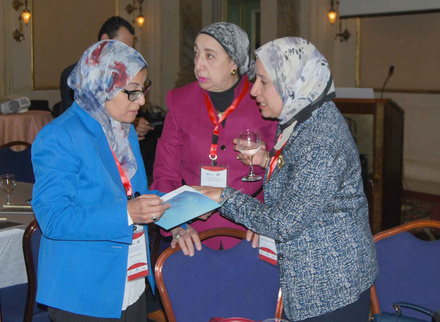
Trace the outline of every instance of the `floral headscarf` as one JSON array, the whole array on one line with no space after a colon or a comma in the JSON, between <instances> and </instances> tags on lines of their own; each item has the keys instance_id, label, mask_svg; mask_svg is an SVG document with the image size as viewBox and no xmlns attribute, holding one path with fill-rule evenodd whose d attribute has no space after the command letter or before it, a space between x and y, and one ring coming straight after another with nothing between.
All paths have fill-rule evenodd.
<instances>
[{"instance_id":1,"label":"floral headscarf","mask_svg":"<svg viewBox=\"0 0 440 322\"><path fill-rule=\"evenodd\" d=\"M256 50L256 55L264 66L283 102L283 109L279 119L279 123L282 130L282 136L275 146L275 150L280 150L293 132L295 126L301 123L310 117L314 111L318 108L326 101L330 100L335 97L335 91L330 69L328 63L323 55L308 41L304 39L295 37L285 37L269 42Z\"/></svg>"},{"instance_id":2,"label":"floral headscarf","mask_svg":"<svg viewBox=\"0 0 440 322\"><path fill-rule=\"evenodd\" d=\"M210 25L201 30L200 33L206 34L217 40L238 67L238 71L239 75L243 75L247 73L250 79L253 79L255 68L255 62L251 59L248 34L245 31L235 24L226 22L218 22Z\"/></svg>"},{"instance_id":3,"label":"floral headscarf","mask_svg":"<svg viewBox=\"0 0 440 322\"><path fill-rule=\"evenodd\" d=\"M136 50L121 42L116 40L104 40L94 44L85 51L80 60L68 78L68 84L74 91L75 102L95 119L99 122L111 147L120 163L122 168L129 179L136 173L137 167L136 161L130 145L128 139L129 132L131 127L131 123L121 123L113 119L108 113L105 107L105 103L115 97L137 74L142 69L148 66L147 62L144 59Z\"/></svg>"}]
</instances>

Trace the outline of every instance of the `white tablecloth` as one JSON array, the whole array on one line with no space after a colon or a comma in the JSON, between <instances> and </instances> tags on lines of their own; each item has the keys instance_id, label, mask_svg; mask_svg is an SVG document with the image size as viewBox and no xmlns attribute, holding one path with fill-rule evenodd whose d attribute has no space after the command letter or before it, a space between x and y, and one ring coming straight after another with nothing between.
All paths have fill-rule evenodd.
<instances>
[{"instance_id":1,"label":"white tablecloth","mask_svg":"<svg viewBox=\"0 0 440 322\"><path fill-rule=\"evenodd\" d=\"M2 208L6 201L6 197L4 192L0 191L0 223L9 221L23 224L19 226L0 229L0 288L6 287L27 282L27 278L22 247L22 240L25 228L35 217L30 209L20 209ZM25 204L25 200L32 198L32 190L33 184L20 182L17 182L17 187L10 195L12 204Z\"/></svg>"},{"instance_id":2,"label":"white tablecloth","mask_svg":"<svg viewBox=\"0 0 440 322\"><path fill-rule=\"evenodd\" d=\"M21 226L20 228L8 228L0 230L0 288L6 287L27 282L27 278L23 254L22 247L22 239L25 227Z\"/></svg>"}]
</instances>

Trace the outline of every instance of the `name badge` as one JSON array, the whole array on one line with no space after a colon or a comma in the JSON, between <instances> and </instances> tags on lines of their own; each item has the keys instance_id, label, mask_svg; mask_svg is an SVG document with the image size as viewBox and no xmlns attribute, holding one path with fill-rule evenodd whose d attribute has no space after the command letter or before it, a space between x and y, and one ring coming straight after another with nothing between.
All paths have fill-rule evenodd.
<instances>
[{"instance_id":1,"label":"name badge","mask_svg":"<svg viewBox=\"0 0 440 322\"><path fill-rule=\"evenodd\" d=\"M138 278L144 277L149 275L148 262L147 258L146 237L145 231L141 225L134 225L134 230L132 243L129 247L128 266L127 274L128 276L128 280L131 281Z\"/></svg>"},{"instance_id":2,"label":"name badge","mask_svg":"<svg viewBox=\"0 0 440 322\"><path fill-rule=\"evenodd\" d=\"M260 234L259 241L259 258L264 261L265 261L273 265L277 266L277 253L275 240L272 239L268 237L261 235Z\"/></svg>"},{"instance_id":3,"label":"name badge","mask_svg":"<svg viewBox=\"0 0 440 322\"><path fill-rule=\"evenodd\" d=\"M201 165L201 186L219 187L223 188L227 187L228 167L226 166Z\"/></svg>"}]
</instances>

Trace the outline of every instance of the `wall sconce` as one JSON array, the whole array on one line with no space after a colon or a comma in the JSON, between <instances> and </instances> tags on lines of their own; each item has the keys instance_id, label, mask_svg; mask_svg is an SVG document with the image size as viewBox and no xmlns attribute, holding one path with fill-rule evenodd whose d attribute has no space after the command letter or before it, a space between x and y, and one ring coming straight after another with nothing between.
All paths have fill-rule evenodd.
<instances>
[{"instance_id":1,"label":"wall sconce","mask_svg":"<svg viewBox=\"0 0 440 322\"><path fill-rule=\"evenodd\" d=\"M138 23L139 28L142 28L144 24L145 20L145 19L142 13L142 4L144 0L137 0L137 1L139 4L139 15L135 18L137 19L133 19L133 24L136 20L137 25ZM127 5L125 9L130 16L137 8L136 9L135 4L136 0L133 0L133 2Z\"/></svg>"},{"instance_id":2,"label":"wall sconce","mask_svg":"<svg viewBox=\"0 0 440 322\"><path fill-rule=\"evenodd\" d=\"M24 3L19 1L20 0L13 0L11 3L12 8L16 11L18 12L19 28L16 29L12 34L12 36L16 41L21 42L25 37L24 38L23 27L22 22L24 22L26 26L29 22L31 17L31 13L29 9L28 8L28 0L25 0ZM24 6L24 9L21 8Z\"/></svg>"},{"instance_id":3,"label":"wall sconce","mask_svg":"<svg viewBox=\"0 0 440 322\"><path fill-rule=\"evenodd\" d=\"M350 37L351 36L350 32L346 29L342 32L342 26L341 21L337 12L334 7L334 0L330 0L330 9L327 15L328 18L331 25L333 25L338 19L338 31L335 36L335 39L339 39L342 43L342 41L347 41ZM337 1L336 3L338 7L339 5L339 1Z\"/></svg>"},{"instance_id":4,"label":"wall sconce","mask_svg":"<svg viewBox=\"0 0 440 322\"><path fill-rule=\"evenodd\" d=\"M338 17L337 13L334 8L334 2L335 1L331 0L330 5L330 9L327 15L330 23L332 26L336 21L337 15Z\"/></svg>"}]
</instances>

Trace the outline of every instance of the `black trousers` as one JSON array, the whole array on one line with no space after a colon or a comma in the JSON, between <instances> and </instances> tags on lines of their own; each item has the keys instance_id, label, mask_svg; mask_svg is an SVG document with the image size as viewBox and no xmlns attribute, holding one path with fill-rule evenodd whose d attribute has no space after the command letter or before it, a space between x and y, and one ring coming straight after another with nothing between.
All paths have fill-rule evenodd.
<instances>
[{"instance_id":1,"label":"black trousers","mask_svg":"<svg viewBox=\"0 0 440 322\"><path fill-rule=\"evenodd\" d=\"M145 291L138 300L123 311L120 319L110 318L100 318L88 316L77 314L54 308L48 306L48 311L51 321L56 322L112 322L116 321L135 322L147 322L147 303Z\"/></svg>"},{"instance_id":2,"label":"black trousers","mask_svg":"<svg viewBox=\"0 0 440 322\"><path fill-rule=\"evenodd\" d=\"M306 322L363 322L367 322L369 318L370 300L370 289L368 289L359 295L359 299L355 302L346 306L329 313L317 317L309 318L302 321ZM283 311L283 318L287 319L287 318Z\"/></svg>"}]
</instances>

